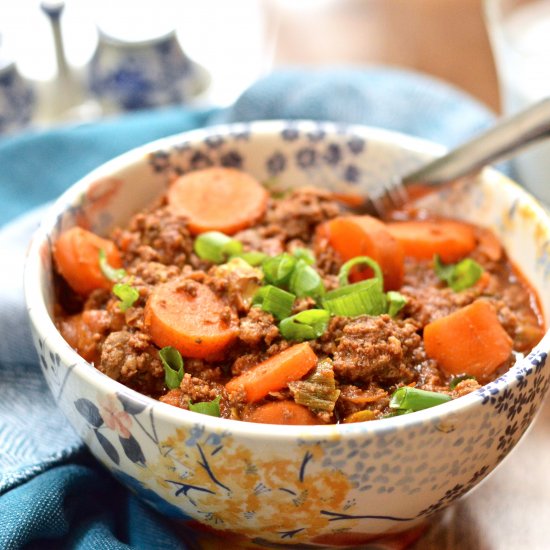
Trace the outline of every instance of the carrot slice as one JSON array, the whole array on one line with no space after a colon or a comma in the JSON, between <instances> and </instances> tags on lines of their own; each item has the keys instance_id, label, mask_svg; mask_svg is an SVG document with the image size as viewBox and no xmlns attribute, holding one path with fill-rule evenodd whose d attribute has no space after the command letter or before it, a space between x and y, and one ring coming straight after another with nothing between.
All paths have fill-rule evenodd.
<instances>
[{"instance_id":1,"label":"carrot slice","mask_svg":"<svg viewBox=\"0 0 550 550\"><path fill-rule=\"evenodd\" d=\"M100 341L96 338L97 334L105 331L105 317L109 315L107 312L100 310L86 310L77 314L62 318L58 322L58 326L62 335L72 348L76 350L79 355L89 362L98 364L100 359Z\"/></svg>"},{"instance_id":2,"label":"carrot slice","mask_svg":"<svg viewBox=\"0 0 550 550\"><path fill-rule=\"evenodd\" d=\"M250 175L232 168L214 167L188 173L178 178L170 187L167 194L169 205L173 211L188 217L190 231L195 234L216 230L231 235L242 229L250 226L263 215L267 207L268 193L257 180Z\"/></svg>"},{"instance_id":3,"label":"carrot slice","mask_svg":"<svg viewBox=\"0 0 550 550\"><path fill-rule=\"evenodd\" d=\"M158 347L173 346L185 357L212 359L217 358L237 337L238 331L232 320L227 306L208 286L192 281L175 279L161 285L156 288L147 300L144 315L145 326L153 341Z\"/></svg>"},{"instance_id":4,"label":"carrot slice","mask_svg":"<svg viewBox=\"0 0 550 550\"><path fill-rule=\"evenodd\" d=\"M53 254L57 269L73 290L82 295L87 295L98 288L111 289L114 283L106 278L101 271L99 261L99 250L104 249L108 263L113 267L118 268L122 266L120 254L115 244L111 241L100 237L80 227L74 227L61 234L53 247Z\"/></svg>"},{"instance_id":5,"label":"carrot slice","mask_svg":"<svg viewBox=\"0 0 550 550\"><path fill-rule=\"evenodd\" d=\"M286 400L280 401L270 402L253 409L245 414L243 420L250 422L271 424L290 425L316 425L321 423L318 419L308 408L298 404L293 401Z\"/></svg>"},{"instance_id":6,"label":"carrot slice","mask_svg":"<svg viewBox=\"0 0 550 550\"><path fill-rule=\"evenodd\" d=\"M412 221L392 222L387 224L388 231L402 244L405 255L421 260L432 259L434 255L438 254L444 263L455 263L473 251L476 245L475 231L469 224L448 220L410 220Z\"/></svg>"},{"instance_id":7,"label":"carrot slice","mask_svg":"<svg viewBox=\"0 0 550 550\"><path fill-rule=\"evenodd\" d=\"M443 370L452 375L467 374L474 376L480 381L484 381L505 361L509 358L512 351L512 340L500 323L495 309L488 301L482 300L477 301L449 315L436 320L425 326L423 337L426 353L430 358L435 359Z\"/></svg>"},{"instance_id":8,"label":"carrot slice","mask_svg":"<svg viewBox=\"0 0 550 550\"><path fill-rule=\"evenodd\" d=\"M372 216L344 216L335 218L321 225L318 231L321 237L326 237L331 247L339 254L344 262L358 256L368 256L375 260L381 267L384 278L384 285L386 290L396 290L400 288L403 282L404 270L404 254L400 243L387 229L387 225ZM352 280L358 280L373 277L370 269L354 273Z\"/></svg>"},{"instance_id":9,"label":"carrot slice","mask_svg":"<svg viewBox=\"0 0 550 550\"><path fill-rule=\"evenodd\" d=\"M293 346L273 356L229 381L225 386L228 391L233 392L243 388L248 402L254 402L266 396L269 392L279 390L287 386L289 382L301 379L310 370L317 364L317 357L308 343L304 342Z\"/></svg>"}]
</instances>

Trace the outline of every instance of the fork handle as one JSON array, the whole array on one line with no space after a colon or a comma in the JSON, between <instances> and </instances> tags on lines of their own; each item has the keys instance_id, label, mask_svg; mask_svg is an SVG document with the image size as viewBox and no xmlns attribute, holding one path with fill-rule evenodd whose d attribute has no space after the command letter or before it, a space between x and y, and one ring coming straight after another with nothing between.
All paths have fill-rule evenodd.
<instances>
[{"instance_id":1,"label":"fork handle","mask_svg":"<svg viewBox=\"0 0 550 550\"><path fill-rule=\"evenodd\" d=\"M405 186L415 183L420 183L430 186L435 186L476 172L480 169L497 161L505 159L523 148L544 138L550 136L550 97L549 97L512 116L503 119L494 126L469 142L438 158L416 171L405 176L402 181Z\"/></svg>"}]
</instances>

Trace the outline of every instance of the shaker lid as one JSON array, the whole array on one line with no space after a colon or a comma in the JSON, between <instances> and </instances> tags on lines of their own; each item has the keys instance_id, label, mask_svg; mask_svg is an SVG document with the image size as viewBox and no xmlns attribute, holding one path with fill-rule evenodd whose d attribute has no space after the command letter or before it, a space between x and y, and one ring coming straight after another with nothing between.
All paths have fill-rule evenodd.
<instances>
[{"instance_id":1,"label":"shaker lid","mask_svg":"<svg viewBox=\"0 0 550 550\"><path fill-rule=\"evenodd\" d=\"M114 3L110 0L96 1L96 24L102 39L115 43L131 45L135 45L162 40L175 33L175 19L178 15L176 9L178 3L168 0L160 0L135 2L135 0L118 0Z\"/></svg>"},{"instance_id":2,"label":"shaker lid","mask_svg":"<svg viewBox=\"0 0 550 550\"><path fill-rule=\"evenodd\" d=\"M0 73L3 73L13 68L15 64L14 60L9 56L4 45L3 44L2 35L0 32Z\"/></svg>"}]
</instances>

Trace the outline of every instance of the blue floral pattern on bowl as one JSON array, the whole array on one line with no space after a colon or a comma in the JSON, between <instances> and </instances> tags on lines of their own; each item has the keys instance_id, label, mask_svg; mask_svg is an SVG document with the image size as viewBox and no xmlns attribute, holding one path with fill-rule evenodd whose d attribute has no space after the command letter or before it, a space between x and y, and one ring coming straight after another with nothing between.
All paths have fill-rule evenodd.
<instances>
[{"instance_id":1,"label":"blue floral pattern on bowl","mask_svg":"<svg viewBox=\"0 0 550 550\"><path fill-rule=\"evenodd\" d=\"M373 129L312 122L278 121L219 127L191 132L146 146L100 168L59 199L32 248L26 274L26 290L36 345L46 377L57 402L97 458L149 504L171 517L188 518L268 547L279 544L314 545L334 544L350 535L365 543L377 534L409 529L462 496L487 476L517 443L532 421L550 384L547 356L550 344L547 336L527 357L518 357L515 365L496 380L469 395L427 411L374 422L319 427L267 426L217 419L182 410L151 400L113 381L79 358L55 331L46 309L52 305L50 244L60 232L78 222L100 233L123 221L163 190L173 176L209 165L237 166L255 175L276 193L300 185L317 185L339 193L362 193L375 190L382 179L406 172L438 152L438 148L424 142ZM486 171L479 179L426 198L424 205L436 212L481 223L495 230L515 261L539 292L544 313L550 311L549 270L550 225L541 207L513 183L494 171Z\"/></svg>"}]
</instances>

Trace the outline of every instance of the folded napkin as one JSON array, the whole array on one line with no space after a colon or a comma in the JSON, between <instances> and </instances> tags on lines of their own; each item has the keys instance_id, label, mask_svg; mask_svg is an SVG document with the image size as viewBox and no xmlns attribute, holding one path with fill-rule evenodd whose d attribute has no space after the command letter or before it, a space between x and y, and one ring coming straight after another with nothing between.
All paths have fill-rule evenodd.
<instances>
[{"instance_id":1,"label":"folded napkin","mask_svg":"<svg viewBox=\"0 0 550 550\"><path fill-rule=\"evenodd\" d=\"M200 548L194 532L178 530L119 485L94 461L56 407L41 374L32 345L24 307L21 286L24 252L32 233L44 212L40 205L52 199L92 168L124 151L157 138L213 123L262 119L315 119L367 124L397 130L451 146L461 142L491 124L494 117L485 107L464 93L443 82L415 73L383 67L308 70L296 69L280 71L263 78L246 91L231 108L194 110L177 107L122 116L95 123L60 127L47 131L33 132L0 141L0 227L0 295L0 549L35 548L99 548L103 549Z\"/></svg>"}]
</instances>

